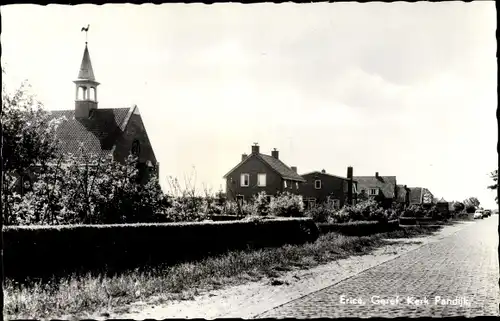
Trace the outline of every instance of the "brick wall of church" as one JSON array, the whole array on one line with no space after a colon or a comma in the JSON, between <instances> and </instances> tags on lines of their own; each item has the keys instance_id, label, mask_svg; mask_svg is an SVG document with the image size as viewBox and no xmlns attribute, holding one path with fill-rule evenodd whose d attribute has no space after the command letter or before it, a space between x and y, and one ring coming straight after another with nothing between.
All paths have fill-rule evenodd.
<instances>
[{"instance_id":1,"label":"brick wall of church","mask_svg":"<svg viewBox=\"0 0 500 321\"><path fill-rule=\"evenodd\" d=\"M113 155L115 160L119 161L123 161L131 152L134 141L137 140L139 141L140 150L139 155L139 162L145 162L150 161L155 166L157 161L152 147L150 142L144 125L142 121L141 116L136 114L132 114L124 133L120 139L116 143L116 147Z\"/></svg>"}]
</instances>

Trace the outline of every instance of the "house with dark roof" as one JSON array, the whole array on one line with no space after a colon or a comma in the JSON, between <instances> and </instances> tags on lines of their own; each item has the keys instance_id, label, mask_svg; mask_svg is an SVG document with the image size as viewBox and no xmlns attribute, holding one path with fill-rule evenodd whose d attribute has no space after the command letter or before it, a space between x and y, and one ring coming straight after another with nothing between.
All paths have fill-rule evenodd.
<instances>
[{"instance_id":1,"label":"house with dark roof","mask_svg":"<svg viewBox=\"0 0 500 321\"><path fill-rule=\"evenodd\" d=\"M97 89L100 83L96 81L87 44L86 42L78 76L74 82L75 86L75 95L74 108L66 110L55 110L50 113L52 118L64 118L56 130L56 136L60 144L57 151L60 155L70 153L76 155L83 154L94 154L100 157L111 155L114 160L123 163L128 155L132 153L139 158L139 169L145 182L151 169L155 169L158 176L159 165L137 106L118 108L98 108Z\"/></svg>"},{"instance_id":2,"label":"house with dark roof","mask_svg":"<svg viewBox=\"0 0 500 321\"><path fill-rule=\"evenodd\" d=\"M282 192L289 192L295 194L300 194L301 185L305 182L304 178L297 174L297 168L287 166L279 157L279 151L275 149L268 155L260 153L260 148L258 144L253 144L250 155L243 154L240 162L223 177L226 181L226 192L228 200L239 200L237 201L251 200L257 194L263 191L270 197Z\"/></svg>"},{"instance_id":3,"label":"house with dark roof","mask_svg":"<svg viewBox=\"0 0 500 321\"><path fill-rule=\"evenodd\" d=\"M410 205L415 205L432 204L434 196L433 195L427 188L419 187L410 187Z\"/></svg>"},{"instance_id":4,"label":"house with dark roof","mask_svg":"<svg viewBox=\"0 0 500 321\"><path fill-rule=\"evenodd\" d=\"M393 201L395 201L397 197L397 192L398 190L396 180L396 176L380 176L377 171L374 176L354 176L354 180L357 182L357 186L358 198L369 197L381 202L383 206L387 208L391 206Z\"/></svg>"},{"instance_id":5,"label":"house with dark roof","mask_svg":"<svg viewBox=\"0 0 500 321\"><path fill-rule=\"evenodd\" d=\"M352 167L348 167L347 178L327 173L324 169L320 171L315 171L307 173L301 175L306 181L301 188L300 194L302 195L306 208L310 208L318 204L331 203L334 207L339 208L343 207L346 204L353 204L353 195L356 195L356 181L352 180ZM349 188L352 192L349 193Z\"/></svg>"}]
</instances>

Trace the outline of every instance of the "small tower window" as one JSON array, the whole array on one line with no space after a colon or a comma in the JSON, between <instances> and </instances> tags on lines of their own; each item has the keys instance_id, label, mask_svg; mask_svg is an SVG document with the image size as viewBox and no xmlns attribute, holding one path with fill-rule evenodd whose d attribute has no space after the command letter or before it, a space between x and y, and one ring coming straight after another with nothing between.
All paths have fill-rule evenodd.
<instances>
[{"instance_id":1,"label":"small tower window","mask_svg":"<svg viewBox=\"0 0 500 321\"><path fill-rule=\"evenodd\" d=\"M140 144L138 140L134 140L134 143L133 141L131 152L133 156L137 156L138 157L140 153Z\"/></svg>"},{"instance_id":2,"label":"small tower window","mask_svg":"<svg viewBox=\"0 0 500 321\"><path fill-rule=\"evenodd\" d=\"M86 88L84 87L78 87L78 94L77 99L80 100L85 100L86 98Z\"/></svg>"},{"instance_id":3,"label":"small tower window","mask_svg":"<svg viewBox=\"0 0 500 321\"><path fill-rule=\"evenodd\" d=\"M96 91L95 87L91 87L89 91L89 100L95 101L96 99Z\"/></svg>"}]
</instances>

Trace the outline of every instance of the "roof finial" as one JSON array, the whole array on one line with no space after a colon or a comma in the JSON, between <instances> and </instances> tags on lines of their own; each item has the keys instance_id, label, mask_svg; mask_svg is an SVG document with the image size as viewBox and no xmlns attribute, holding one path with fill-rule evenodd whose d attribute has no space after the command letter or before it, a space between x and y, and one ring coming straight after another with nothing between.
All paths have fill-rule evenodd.
<instances>
[{"instance_id":1,"label":"roof finial","mask_svg":"<svg viewBox=\"0 0 500 321\"><path fill-rule=\"evenodd\" d=\"M84 27L82 27L81 31L85 31L86 33L86 39L85 43L87 46L87 40L88 32L90 25L88 24L86 28Z\"/></svg>"}]
</instances>

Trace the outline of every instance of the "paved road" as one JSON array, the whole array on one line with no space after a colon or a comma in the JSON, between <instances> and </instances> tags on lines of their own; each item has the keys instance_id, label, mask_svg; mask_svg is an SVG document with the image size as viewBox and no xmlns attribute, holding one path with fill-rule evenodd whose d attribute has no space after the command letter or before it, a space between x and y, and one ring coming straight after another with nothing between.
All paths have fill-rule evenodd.
<instances>
[{"instance_id":1,"label":"paved road","mask_svg":"<svg viewBox=\"0 0 500 321\"><path fill-rule=\"evenodd\" d=\"M409 317L432 316L440 317L449 316L498 316L500 300L498 246L498 215L493 215L467 227L453 235L438 242L428 244L395 259L384 263L334 285L263 313L255 318L284 318L288 317L301 318L337 317L388 317L405 316Z\"/></svg>"}]
</instances>

